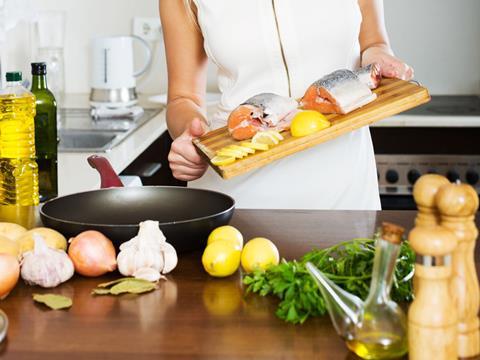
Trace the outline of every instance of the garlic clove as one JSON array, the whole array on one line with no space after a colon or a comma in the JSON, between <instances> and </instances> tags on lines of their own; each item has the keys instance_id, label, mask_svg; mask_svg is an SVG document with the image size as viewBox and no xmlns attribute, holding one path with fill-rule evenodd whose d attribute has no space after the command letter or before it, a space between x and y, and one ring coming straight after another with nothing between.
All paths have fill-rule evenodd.
<instances>
[{"instance_id":1,"label":"garlic clove","mask_svg":"<svg viewBox=\"0 0 480 360\"><path fill-rule=\"evenodd\" d=\"M167 278L160 274L160 272L154 269L150 268L141 268L137 270L136 270L134 274L132 275L136 278L141 279L148 281L155 282L161 279L167 280L165 279Z\"/></svg>"},{"instance_id":2,"label":"garlic clove","mask_svg":"<svg viewBox=\"0 0 480 360\"><path fill-rule=\"evenodd\" d=\"M170 244L166 242L162 245L163 256L164 258L164 266L162 272L164 274L166 274L172 271L176 266L178 262L178 259L176 251L174 247Z\"/></svg>"}]
</instances>

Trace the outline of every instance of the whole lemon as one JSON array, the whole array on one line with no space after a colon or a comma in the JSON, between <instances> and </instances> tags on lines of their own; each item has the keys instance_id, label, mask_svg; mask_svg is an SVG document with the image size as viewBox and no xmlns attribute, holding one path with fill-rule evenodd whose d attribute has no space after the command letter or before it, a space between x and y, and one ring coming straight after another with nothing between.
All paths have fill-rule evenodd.
<instances>
[{"instance_id":1,"label":"whole lemon","mask_svg":"<svg viewBox=\"0 0 480 360\"><path fill-rule=\"evenodd\" d=\"M292 121L290 130L293 137L300 137L309 135L321 130L327 128L331 125L327 118L322 114L316 111L312 110L307 110L299 112L295 115Z\"/></svg>"},{"instance_id":2,"label":"whole lemon","mask_svg":"<svg viewBox=\"0 0 480 360\"><path fill-rule=\"evenodd\" d=\"M211 232L209 236L207 242L207 246L213 242L220 240L230 240L236 244L239 248L240 251L243 246L243 237L240 231L234 227L229 225L227 225L218 227Z\"/></svg>"},{"instance_id":3,"label":"whole lemon","mask_svg":"<svg viewBox=\"0 0 480 360\"><path fill-rule=\"evenodd\" d=\"M219 240L213 242L206 247L202 257L202 264L207 273L216 277L225 277L231 275L239 268L240 262L241 252L234 244L231 240Z\"/></svg>"},{"instance_id":4,"label":"whole lemon","mask_svg":"<svg viewBox=\"0 0 480 360\"><path fill-rule=\"evenodd\" d=\"M277 248L272 241L261 237L260 237L249 240L245 245L241 255L241 265L245 272L250 273L257 269L265 270L272 265L277 265L279 262L279 253Z\"/></svg>"}]
</instances>

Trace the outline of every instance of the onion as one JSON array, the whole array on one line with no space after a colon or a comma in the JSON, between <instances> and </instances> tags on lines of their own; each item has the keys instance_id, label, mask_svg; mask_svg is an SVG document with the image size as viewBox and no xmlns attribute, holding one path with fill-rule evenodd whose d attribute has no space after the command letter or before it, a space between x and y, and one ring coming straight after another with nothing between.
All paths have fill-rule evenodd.
<instances>
[{"instance_id":1,"label":"onion","mask_svg":"<svg viewBox=\"0 0 480 360\"><path fill-rule=\"evenodd\" d=\"M69 240L70 246L69 244L68 254L74 264L75 269L79 274L90 277L100 276L108 272L115 270L117 266L115 249L111 241L101 233L93 230L89 230L81 233L75 237Z\"/></svg>"},{"instance_id":2,"label":"onion","mask_svg":"<svg viewBox=\"0 0 480 360\"><path fill-rule=\"evenodd\" d=\"M0 300L4 299L17 284L20 272L20 267L16 257L9 254L0 254Z\"/></svg>"}]
</instances>

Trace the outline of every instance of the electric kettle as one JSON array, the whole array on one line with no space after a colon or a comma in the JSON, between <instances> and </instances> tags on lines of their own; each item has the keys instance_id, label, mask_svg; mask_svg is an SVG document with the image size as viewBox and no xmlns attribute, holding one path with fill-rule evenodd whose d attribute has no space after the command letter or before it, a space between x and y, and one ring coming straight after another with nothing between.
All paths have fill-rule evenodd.
<instances>
[{"instance_id":1,"label":"electric kettle","mask_svg":"<svg viewBox=\"0 0 480 360\"><path fill-rule=\"evenodd\" d=\"M90 103L92 107L105 107L114 108L127 107L135 105L137 101L136 84L136 78L142 74L149 68L152 58L151 50L147 42L141 38L136 36L115 36L113 37L97 37L92 40L92 71L91 84ZM134 62L133 41L136 40L144 47L146 61L143 67L137 71L134 70Z\"/></svg>"}]
</instances>

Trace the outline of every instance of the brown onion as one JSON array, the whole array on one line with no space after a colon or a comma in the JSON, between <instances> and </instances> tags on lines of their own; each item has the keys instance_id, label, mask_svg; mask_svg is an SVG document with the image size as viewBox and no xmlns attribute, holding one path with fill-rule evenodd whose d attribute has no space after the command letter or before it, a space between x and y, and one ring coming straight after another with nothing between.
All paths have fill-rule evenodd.
<instances>
[{"instance_id":1,"label":"brown onion","mask_svg":"<svg viewBox=\"0 0 480 360\"><path fill-rule=\"evenodd\" d=\"M6 297L15 286L17 284L20 272L20 267L16 257L9 254L2 253L0 256L0 300Z\"/></svg>"},{"instance_id":2,"label":"brown onion","mask_svg":"<svg viewBox=\"0 0 480 360\"><path fill-rule=\"evenodd\" d=\"M89 230L81 233L75 237L70 239L69 242L68 254L74 264L75 269L79 274L90 277L100 276L108 272L115 270L117 266L115 249L111 241L101 233L93 230Z\"/></svg>"}]
</instances>

